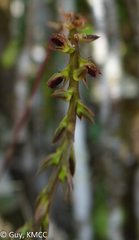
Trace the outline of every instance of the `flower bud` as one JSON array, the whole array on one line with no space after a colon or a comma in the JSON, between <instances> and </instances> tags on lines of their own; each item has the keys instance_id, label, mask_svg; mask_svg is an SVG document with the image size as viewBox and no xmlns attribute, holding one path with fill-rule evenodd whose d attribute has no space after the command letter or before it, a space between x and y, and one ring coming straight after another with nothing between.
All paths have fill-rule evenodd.
<instances>
[{"instance_id":1,"label":"flower bud","mask_svg":"<svg viewBox=\"0 0 139 240\"><path fill-rule=\"evenodd\" d=\"M87 27L84 27L84 24L88 21L80 14L79 13L76 17L75 21L74 22L74 23L76 27L77 28L81 29L85 29Z\"/></svg>"},{"instance_id":2,"label":"flower bud","mask_svg":"<svg viewBox=\"0 0 139 240\"><path fill-rule=\"evenodd\" d=\"M57 150L56 153L49 154L41 163L41 167L37 174L41 174L44 170L48 168L49 166L56 165L59 163L61 154L61 153L62 152Z\"/></svg>"},{"instance_id":3,"label":"flower bud","mask_svg":"<svg viewBox=\"0 0 139 240\"><path fill-rule=\"evenodd\" d=\"M73 94L73 91L71 90L61 90L59 91L60 90L56 91L52 94L50 95L55 98L59 98L63 100L68 102L68 100L69 102Z\"/></svg>"},{"instance_id":4,"label":"flower bud","mask_svg":"<svg viewBox=\"0 0 139 240\"><path fill-rule=\"evenodd\" d=\"M47 196L43 196L40 201L38 205L37 205L35 209L35 213L33 221L33 227L34 229L38 229L38 228L41 224L42 221L46 215L47 212L49 207L50 202L48 197Z\"/></svg>"},{"instance_id":5,"label":"flower bud","mask_svg":"<svg viewBox=\"0 0 139 240\"><path fill-rule=\"evenodd\" d=\"M67 115L61 122L55 131L54 136L52 142L52 146L54 144L58 141L63 137L65 128L66 128L67 122Z\"/></svg>"},{"instance_id":6,"label":"flower bud","mask_svg":"<svg viewBox=\"0 0 139 240\"><path fill-rule=\"evenodd\" d=\"M80 100L77 101L76 113L80 120L82 119L82 115L83 116L86 118L94 124L94 121L92 117L93 115L94 117L94 113L86 106L82 104Z\"/></svg>"},{"instance_id":7,"label":"flower bud","mask_svg":"<svg viewBox=\"0 0 139 240\"><path fill-rule=\"evenodd\" d=\"M76 33L75 35L74 33L74 38L75 40L87 43L89 43L98 39L99 37L100 36L92 35L87 35L84 33Z\"/></svg>"}]
</instances>

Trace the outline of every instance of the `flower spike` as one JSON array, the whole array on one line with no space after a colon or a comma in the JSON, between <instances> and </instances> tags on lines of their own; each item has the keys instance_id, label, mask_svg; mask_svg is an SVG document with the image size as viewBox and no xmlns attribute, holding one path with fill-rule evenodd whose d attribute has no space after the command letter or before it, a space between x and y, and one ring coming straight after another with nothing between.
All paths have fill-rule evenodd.
<instances>
[{"instance_id":1,"label":"flower spike","mask_svg":"<svg viewBox=\"0 0 139 240\"><path fill-rule=\"evenodd\" d=\"M53 166L54 170L47 184L43 189L36 200L34 217L33 217L29 226L27 225L23 231L25 231L25 235L27 231L31 231L35 234L39 229L43 232L47 232L46 237L43 236L43 239L48 236L49 222L50 209L52 200L57 187L60 181L63 187L64 195L65 196L68 194L67 190L73 189L72 177L74 176L75 170L74 138L75 134L76 116L81 120L83 116L88 119L92 123L94 123L93 116L94 118L94 113L86 106L81 102L79 87L79 82L82 78L87 88L86 78L84 77L88 74L95 78L97 74L101 74L99 69L91 62L86 60L83 60L80 56L78 44L79 41L89 43L99 38L98 36L94 35L87 35L84 33L77 33L77 28L81 29L85 28L86 19L80 15L76 15L70 11L67 14L63 13L61 8L59 8L59 12L64 19L58 24L51 22L50 21L49 25L58 31L52 35L49 45L45 45L50 49L59 51L65 53L69 53L70 57L69 62L66 68L59 72L52 75L47 84L49 88L54 89L61 83L61 87L52 94L53 98L58 98L68 102L69 100L69 107L66 115L59 125L56 129L52 141L52 145L56 143L57 141L62 140L59 147L57 147L55 152L50 154L41 162L41 166L38 172L40 174L49 167ZM57 34L66 27L69 31L68 38L63 34ZM69 84L66 89L63 89L69 79Z\"/></svg>"},{"instance_id":2,"label":"flower spike","mask_svg":"<svg viewBox=\"0 0 139 240\"><path fill-rule=\"evenodd\" d=\"M67 37L63 34L62 35L60 34L55 33L55 35L54 33L51 39L52 44L54 44L58 47L54 47L50 45L47 45L46 43L46 45L49 49L54 50L60 51L64 53L68 53L70 54L74 52L75 50L75 49L70 42Z\"/></svg>"},{"instance_id":3,"label":"flower spike","mask_svg":"<svg viewBox=\"0 0 139 240\"><path fill-rule=\"evenodd\" d=\"M65 85L69 78L69 74L70 70L69 64L66 68L59 72L52 75L52 77L48 80L47 85L48 83L48 87L53 89L56 88L64 79L63 87L62 85L61 90Z\"/></svg>"}]
</instances>

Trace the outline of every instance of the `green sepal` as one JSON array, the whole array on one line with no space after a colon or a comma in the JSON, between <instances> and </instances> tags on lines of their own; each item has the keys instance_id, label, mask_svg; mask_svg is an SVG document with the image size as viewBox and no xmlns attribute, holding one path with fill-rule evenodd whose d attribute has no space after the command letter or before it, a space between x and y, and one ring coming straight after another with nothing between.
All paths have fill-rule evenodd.
<instances>
[{"instance_id":1,"label":"green sepal","mask_svg":"<svg viewBox=\"0 0 139 240\"><path fill-rule=\"evenodd\" d=\"M54 144L63 137L65 128L66 128L67 124L67 115L61 122L55 131L54 136L52 142L52 146Z\"/></svg>"},{"instance_id":2,"label":"green sepal","mask_svg":"<svg viewBox=\"0 0 139 240\"><path fill-rule=\"evenodd\" d=\"M71 90L59 90L57 91L56 91L52 94L50 95L55 98L59 98L67 102L70 101L73 94L73 91Z\"/></svg>"},{"instance_id":3,"label":"green sepal","mask_svg":"<svg viewBox=\"0 0 139 240\"><path fill-rule=\"evenodd\" d=\"M93 123L94 124L95 124L93 118L91 117L95 115L94 114L88 107L83 104L82 104L80 100L77 101L76 113L80 120L82 119L82 115L83 116Z\"/></svg>"},{"instance_id":4,"label":"green sepal","mask_svg":"<svg viewBox=\"0 0 139 240\"><path fill-rule=\"evenodd\" d=\"M87 70L86 67L82 66L84 67L80 67L79 69L74 70L73 75L74 80L79 81L87 74Z\"/></svg>"}]
</instances>

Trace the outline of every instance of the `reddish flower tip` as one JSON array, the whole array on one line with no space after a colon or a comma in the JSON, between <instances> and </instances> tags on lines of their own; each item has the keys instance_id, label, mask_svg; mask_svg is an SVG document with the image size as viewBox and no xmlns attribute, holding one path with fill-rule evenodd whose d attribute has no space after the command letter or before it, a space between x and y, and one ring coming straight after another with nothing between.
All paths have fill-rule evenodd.
<instances>
[{"instance_id":1,"label":"reddish flower tip","mask_svg":"<svg viewBox=\"0 0 139 240\"><path fill-rule=\"evenodd\" d=\"M92 70L91 68L87 67L88 71L88 74L92 76L92 77L96 77L96 71Z\"/></svg>"},{"instance_id":2,"label":"reddish flower tip","mask_svg":"<svg viewBox=\"0 0 139 240\"><path fill-rule=\"evenodd\" d=\"M63 42L62 42L58 39L53 37L52 36L51 41L58 46L60 46L64 45Z\"/></svg>"},{"instance_id":3,"label":"reddish flower tip","mask_svg":"<svg viewBox=\"0 0 139 240\"><path fill-rule=\"evenodd\" d=\"M50 83L48 85L49 88L53 89L57 87L63 80L63 77L59 77L55 79L52 80L54 81L50 81Z\"/></svg>"}]
</instances>

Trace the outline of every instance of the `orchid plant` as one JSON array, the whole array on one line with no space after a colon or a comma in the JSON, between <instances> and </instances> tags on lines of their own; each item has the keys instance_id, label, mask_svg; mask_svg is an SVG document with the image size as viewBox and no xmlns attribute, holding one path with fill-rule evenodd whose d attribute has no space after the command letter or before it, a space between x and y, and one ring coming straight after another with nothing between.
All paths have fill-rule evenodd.
<instances>
[{"instance_id":1,"label":"orchid plant","mask_svg":"<svg viewBox=\"0 0 139 240\"><path fill-rule=\"evenodd\" d=\"M38 175L44 171L50 166L55 166L55 168L50 179L38 197L36 201L35 210L34 216L31 222L25 224L20 230L25 236L27 231L31 231L36 232L41 226L41 231L48 231L49 227L49 220L50 208L53 197L59 182L61 182L63 186L64 194L66 195L68 189L73 189L72 178L75 172L74 138L75 129L76 121L76 116L81 120L83 116L92 122L90 123L94 123L93 116L94 118L94 113L86 106L82 102L80 97L79 88L79 81L83 79L84 84L88 88L85 76L88 74L92 77L96 77L96 74L101 74L100 71L92 62L82 59L79 52L78 42L82 42L89 43L93 41L98 39L99 37L95 35L87 35L84 33L78 33L77 30L80 29L84 29L84 25L86 21L80 14L76 15L72 12L64 13L60 11L61 15L64 17L64 21L60 21L59 25L55 23L48 24L57 29L65 28L69 30L69 35L65 36L64 34L54 33L52 37L49 45L46 45L49 49L59 51L70 55L69 62L66 68L59 72L54 74L48 81L47 84L49 88L53 89L57 88L59 84L62 84L60 88L54 91L52 97L61 99L69 103L69 107L66 115L59 125L55 131L52 142L53 145L62 138L60 145L56 150L56 152L49 155L41 162L41 166ZM68 89L64 89L65 85L69 81Z\"/></svg>"}]
</instances>

